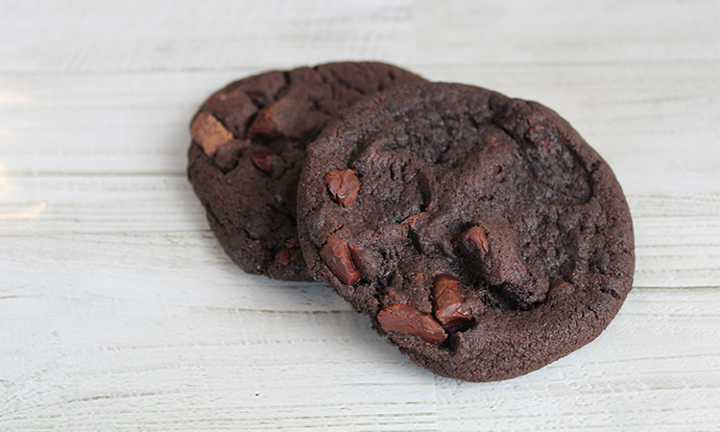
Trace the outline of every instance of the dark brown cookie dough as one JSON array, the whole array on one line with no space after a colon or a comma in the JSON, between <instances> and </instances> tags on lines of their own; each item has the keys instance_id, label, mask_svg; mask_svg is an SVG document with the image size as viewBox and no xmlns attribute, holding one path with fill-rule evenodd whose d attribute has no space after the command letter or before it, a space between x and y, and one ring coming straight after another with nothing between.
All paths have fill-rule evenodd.
<instances>
[{"instance_id":1,"label":"dark brown cookie dough","mask_svg":"<svg viewBox=\"0 0 720 432\"><path fill-rule=\"evenodd\" d=\"M440 375L470 381L490 381L511 378L538 369L595 339L615 316L631 287L634 268L634 244L630 214L623 193L609 166L564 119L538 103L509 98L481 88L455 84L427 83L396 88L361 101L328 126L309 149L298 192L299 238L311 276L327 282L359 312L369 315L375 330L420 365Z\"/></svg>"},{"instance_id":2,"label":"dark brown cookie dough","mask_svg":"<svg viewBox=\"0 0 720 432\"><path fill-rule=\"evenodd\" d=\"M371 62L352 63L348 62L299 68L288 72L274 71L233 82L210 97L201 107L191 123L192 144L189 150L188 177L205 208L210 226L227 254L246 272L283 280L310 280L297 240L296 219L296 194L298 178L305 158L305 146L314 139L325 125L338 111L351 105L364 96L401 84L425 81L420 77L391 65Z\"/></svg>"}]
</instances>

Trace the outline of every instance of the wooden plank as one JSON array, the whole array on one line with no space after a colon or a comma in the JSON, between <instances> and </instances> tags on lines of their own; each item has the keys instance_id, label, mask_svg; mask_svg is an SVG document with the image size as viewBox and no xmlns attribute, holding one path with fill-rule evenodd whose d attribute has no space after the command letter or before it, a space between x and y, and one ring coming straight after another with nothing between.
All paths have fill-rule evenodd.
<instances>
[{"instance_id":1,"label":"wooden plank","mask_svg":"<svg viewBox=\"0 0 720 432\"><path fill-rule=\"evenodd\" d=\"M97 271L99 279L105 269L84 268L84 260L139 266L155 277L166 268L172 271L164 276L172 279L177 267L173 262L188 262L190 258L208 262L209 258L197 255L198 248L211 249L216 258L219 250L205 221L204 212L186 179L178 176L77 176L35 176L6 178L5 188L12 191L0 196L0 237L4 237L0 250L12 273L19 270L35 281L43 270L32 261L43 255L42 266L55 265L54 261L63 263L48 274L91 274ZM720 199L717 195L672 196L631 196L629 201L634 219L637 259L635 285L649 287L691 287L716 286L720 276ZM77 249L78 256L64 256L64 248ZM127 257L126 247L138 249ZM216 265L219 260L213 259L208 265ZM20 263L9 265L15 259L20 259Z\"/></svg>"},{"instance_id":2,"label":"wooden plank","mask_svg":"<svg viewBox=\"0 0 720 432\"><path fill-rule=\"evenodd\" d=\"M348 310L328 311L300 306L294 287L274 291L268 305L291 304L300 311L281 312L248 308L243 296L222 297L223 303L202 306L188 298L204 299L210 286L199 285L168 291L165 299L125 295L137 282L127 278L103 295L70 296L63 292L42 292L0 297L0 314L5 324L0 330L0 377L0 430L44 430L63 424L63 430L138 428L145 430L192 429L262 430L266 429L389 430L525 430L532 424L543 430L711 430L716 424L720 401L716 396L720 388L718 332L720 316L715 306L720 289L690 290L634 289L617 318L598 340L552 365L523 377L498 383L474 384L439 378L415 366L371 331L367 320ZM308 301L324 297L325 287L308 285ZM251 296L267 287L253 285L234 288ZM94 291L86 280L77 280L74 292ZM144 287L166 285L167 279L146 283Z\"/></svg>"},{"instance_id":3,"label":"wooden plank","mask_svg":"<svg viewBox=\"0 0 720 432\"><path fill-rule=\"evenodd\" d=\"M513 380L484 385L481 392L471 384L441 379L437 387L440 430L463 431L490 430L514 431L531 430L565 431L572 430L613 431L712 431L720 425L720 374L718 318L716 308L719 290L668 290L634 289L617 317L598 339L586 347L535 373ZM706 320L714 323L704 330L699 330L695 325Z\"/></svg>"},{"instance_id":4,"label":"wooden plank","mask_svg":"<svg viewBox=\"0 0 720 432\"><path fill-rule=\"evenodd\" d=\"M498 2L450 2L440 7L432 0L423 0L417 15L417 46L419 62L435 65L457 65L499 63L587 63L648 62L718 60L720 41L718 33L720 17L720 4L715 0L673 1L597 1L590 3L544 0L530 2L519 0Z\"/></svg>"},{"instance_id":5,"label":"wooden plank","mask_svg":"<svg viewBox=\"0 0 720 432\"><path fill-rule=\"evenodd\" d=\"M0 7L0 39L4 60L0 66L0 73L55 73L145 71L220 70L244 68L274 68L344 59L377 59L402 64L446 65L516 63L599 63L649 61L690 61L718 59L718 2L713 0L673 1L598 1L588 4L547 0L530 2L517 0L499 3L456 1L440 7L433 1L387 0L332 2L313 0L296 3L285 0L269 0L262 2L214 2L210 4L186 0L167 3L132 0L120 4L112 2L4 2Z\"/></svg>"},{"instance_id":6,"label":"wooden plank","mask_svg":"<svg viewBox=\"0 0 720 432\"><path fill-rule=\"evenodd\" d=\"M436 429L432 375L408 364L407 360L369 333L366 323L349 310L338 313L275 313L236 309L240 302L217 307L180 306L141 298L102 297L13 298L0 300L0 310L5 322L17 328L12 334L2 333L2 356L0 398L0 430L41 430L61 424L64 430L140 429L145 430L249 430L323 428L340 431L359 426L362 430ZM203 286L194 287L202 297Z\"/></svg>"},{"instance_id":7,"label":"wooden plank","mask_svg":"<svg viewBox=\"0 0 720 432\"><path fill-rule=\"evenodd\" d=\"M718 431L720 407L720 285L720 3L716 0L559 2L552 0L498 2L401 0L219 2L67 1L61 3L28 0L0 4L0 430L411 430L475 431L479 430ZM346 59L388 60L435 80L464 82L543 102L566 117L612 166L626 192L635 223L638 256L634 288L615 321L594 343L533 374L500 383L472 384L437 377L417 367L373 333L366 318L357 315L322 283L286 283L245 274L226 257L207 227L203 211L184 177L189 119L205 97L229 81L260 71Z\"/></svg>"},{"instance_id":8,"label":"wooden plank","mask_svg":"<svg viewBox=\"0 0 720 432\"><path fill-rule=\"evenodd\" d=\"M381 59L408 64L413 54L412 12L410 0L356 0L340 2L308 0L301 3L285 0L222 2L209 3L186 0L167 2L150 2L142 0L129 0L122 3L70 1L61 4L50 2L3 2L0 6L0 41L3 54L0 73L44 73L180 71L281 68L346 59Z\"/></svg>"},{"instance_id":9,"label":"wooden plank","mask_svg":"<svg viewBox=\"0 0 720 432\"><path fill-rule=\"evenodd\" d=\"M655 194L720 193L720 132L716 127L720 112L720 63L705 63L656 66L639 65L579 66L513 66L419 69L429 78L483 85L506 92L510 95L539 100L558 111L572 123L611 165L628 194ZM252 72L244 72L65 76L61 77L0 77L0 95L5 94L5 102L0 104L0 171L10 175L126 174L170 174L183 175L186 163L185 151L189 142L188 122L196 108L206 96L229 81Z\"/></svg>"},{"instance_id":10,"label":"wooden plank","mask_svg":"<svg viewBox=\"0 0 720 432\"><path fill-rule=\"evenodd\" d=\"M196 109L209 94L240 75L251 74L249 69L239 73L183 74L96 75L80 76L0 77L0 164L0 170L8 174L42 175L49 174L183 174L186 163L186 151L190 141L188 123Z\"/></svg>"}]
</instances>

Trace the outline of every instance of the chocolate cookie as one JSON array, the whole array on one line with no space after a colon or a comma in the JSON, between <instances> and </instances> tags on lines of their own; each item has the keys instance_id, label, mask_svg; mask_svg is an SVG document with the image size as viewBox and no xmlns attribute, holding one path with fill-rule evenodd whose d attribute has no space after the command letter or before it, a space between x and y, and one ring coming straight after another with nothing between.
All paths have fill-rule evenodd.
<instances>
[{"instance_id":1,"label":"chocolate cookie","mask_svg":"<svg viewBox=\"0 0 720 432\"><path fill-rule=\"evenodd\" d=\"M309 148L298 192L299 239L311 276L326 282L359 312L369 315L374 329L419 365L444 376L471 381L501 380L528 373L572 352L597 337L614 317L631 288L634 266L634 244L630 214L623 193L609 166L563 118L538 103L509 98L481 88L455 84L428 83L397 88L365 99L333 121Z\"/></svg>"},{"instance_id":2,"label":"chocolate cookie","mask_svg":"<svg viewBox=\"0 0 720 432\"><path fill-rule=\"evenodd\" d=\"M205 208L210 226L227 254L246 272L283 280L312 280L308 274L297 241L296 216L296 193L298 180L305 156L305 148L338 111L351 105L363 96L400 84L425 81L414 74L387 64L368 62L364 63L338 63L294 69L288 72L274 71L233 82L213 95L202 105L191 124L192 143L189 152L188 177Z\"/></svg>"}]
</instances>

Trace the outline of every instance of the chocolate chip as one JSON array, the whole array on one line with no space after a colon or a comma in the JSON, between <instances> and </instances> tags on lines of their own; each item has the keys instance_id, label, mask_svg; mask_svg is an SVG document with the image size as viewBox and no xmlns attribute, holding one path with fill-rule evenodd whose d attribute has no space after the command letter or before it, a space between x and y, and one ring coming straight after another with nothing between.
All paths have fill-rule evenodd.
<instances>
[{"instance_id":1,"label":"chocolate chip","mask_svg":"<svg viewBox=\"0 0 720 432\"><path fill-rule=\"evenodd\" d=\"M222 91L210 97L202 106L209 112L212 112L215 117L220 120L231 133L236 137L241 139L246 137L246 133L249 120L257 113L258 109L253 103L251 98L241 90L237 89L230 92Z\"/></svg>"},{"instance_id":2,"label":"chocolate chip","mask_svg":"<svg viewBox=\"0 0 720 432\"><path fill-rule=\"evenodd\" d=\"M394 331L418 337L429 343L442 343L448 336L438 322L433 319L432 315L426 313L422 313L405 304L395 303L386 306L380 311L377 317L380 324L386 332L390 332Z\"/></svg>"},{"instance_id":3,"label":"chocolate chip","mask_svg":"<svg viewBox=\"0 0 720 432\"><path fill-rule=\"evenodd\" d=\"M297 239L293 237L285 241L285 247L289 249L293 249L293 248L297 247Z\"/></svg>"},{"instance_id":4,"label":"chocolate chip","mask_svg":"<svg viewBox=\"0 0 720 432\"><path fill-rule=\"evenodd\" d=\"M452 327L460 324L472 318L470 311L466 310L463 306L465 300L460 291L461 281L454 277L449 275L438 275L433 282L431 291L432 295L433 311L436 318L444 327Z\"/></svg>"},{"instance_id":5,"label":"chocolate chip","mask_svg":"<svg viewBox=\"0 0 720 432\"><path fill-rule=\"evenodd\" d=\"M205 154L209 156L213 156L219 147L233 139L233 135L211 114L207 112L201 112L194 120L191 126L191 135L194 141L202 147Z\"/></svg>"},{"instance_id":6,"label":"chocolate chip","mask_svg":"<svg viewBox=\"0 0 720 432\"><path fill-rule=\"evenodd\" d=\"M347 206L354 202L358 193L360 185L354 171L350 169L341 171L337 170L333 170L327 173L325 177L325 181L333 198L340 203Z\"/></svg>"},{"instance_id":7,"label":"chocolate chip","mask_svg":"<svg viewBox=\"0 0 720 432\"><path fill-rule=\"evenodd\" d=\"M314 108L310 108L311 104L306 94L296 94L295 97L286 94L278 100L271 103L258 112L248 129L248 135L253 136L261 136L270 140L274 140L284 137L298 138L303 141L312 142L317 134L332 117Z\"/></svg>"},{"instance_id":8,"label":"chocolate chip","mask_svg":"<svg viewBox=\"0 0 720 432\"><path fill-rule=\"evenodd\" d=\"M350 244L348 247L352 260L355 266L361 273L361 275L367 279L373 279L378 275L380 267L380 260L375 254L370 251L358 248L356 245Z\"/></svg>"},{"instance_id":9,"label":"chocolate chip","mask_svg":"<svg viewBox=\"0 0 720 432\"><path fill-rule=\"evenodd\" d=\"M355 266L358 270L363 270L365 266L364 265L361 255L361 250L356 246L351 244L348 247L352 261Z\"/></svg>"},{"instance_id":10,"label":"chocolate chip","mask_svg":"<svg viewBox=\"0 0 720 432\"><path fill-rule=\"evenodd\" d=\"M280 176L284 170L284 165L282 161L279 157L262 152L256 152L252 157L252 161L255 166L262 171L270 175L271 177L276 178Z\"/></svg>"},{"instance_id":11,"label":"chocolate chip","mask_svg":"<svg viewBox=\"0 0 720 432\"><path fill-rule=\"evenodd\" d=\"M286 249L282 249L276 254L275 259L279 264L283 265L287 265L291 261L290 252Z\"/></svg>"},{"instance_id":12,"label":"chocolate chip","mask_svg":"<svg viewBox=\"0 0 720 432\"><path fill-rule=\"evenodd\" d=\"M261 135L273 139L278 138L282 135L277 126L275 120L278 102L274 102L259 111L250 125L248 129L248 136L254 136Z\"/></svg>"},{"instance_id":13,"label":"chocolate chip","mask_svg":"<svg viewBox=\"0 0 720 432\"><path fill-rule=\"evenodd\" d=\"M327 240L326 244L319 252L322 259L334 274L346 285L351 285L359 281L360 277L360 273L355 266L348 250L347 244L341 239L335 236L330 236Z\"/></svg>"},{"instance_id":14,"label":"chocolate chip","mask_svg":"<svg viewBox=\"0 0 720 432\"><path fill-rule=\"evenodd\" d=\"M488 254L490 250L489 242L483 228L479 226L476 226L471 228L464 234L464 238L476 247L484 252L484 254Z\"/></svg>"}]
</instances>

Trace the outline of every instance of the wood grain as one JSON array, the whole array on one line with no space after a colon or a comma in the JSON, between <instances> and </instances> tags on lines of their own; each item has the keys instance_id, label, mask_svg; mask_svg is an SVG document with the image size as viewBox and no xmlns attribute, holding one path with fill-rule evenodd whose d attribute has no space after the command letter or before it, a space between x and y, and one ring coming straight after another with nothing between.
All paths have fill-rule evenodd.
<instances>
[{"instance_id":1,"label":"wood grain","mask_svg":"<svg viewBox=\"0 0 720 432\"><path fill-rule=\"evenodd\" d=\"M720 2L712 0L487 1L430 2L425 0L309 1L62 1L0 2L0 431L170 430L501 431L720 431L720 76ZM245 274L227 258L208 228L204 213L185 177L189 119L205 97L228 82L258 72L333 61L366 59L392 62L434 80L461 82L492 88L512 96L540 101L563 115L611 165L626 192L634 222L637 260L634 288L618 316L596 341L539 371L505 382L474 384L437 377L417 367L373 333L366 318L358 315L324 284L282 282Z\"/></svg>"},{"instance_id":2,"label":"wood grain","mask_svg":"<svg viewBox=\"0 0 720 432\"><path fill-rule=\"evenodd\" d=\"M348 310L324 311L277 311L247 309L244 302L227 297L224 305L188 305L184 299L164 302L135 295L49 295L4 297L0 307L4 322L16 328L12 336L3 333L1 354L14 368L0 368L4 378L1 427L11 430L45 430L61 423L64 430L106 429L116 427L155 430L208 428L242 430L274 429L447 430L525 430L539 421L547 430L646 430L651 427L661 430L711 430L717 423L720 385L718 339L720 320L715 303L720 290L635 289L614 322L598 340L554 364L524 377L499 383L473 384L438 378L408 362L406 358L374 335L367 320ZM301 298L291 286L268 293L268 305L296 305ZM327 288L318 285L306 287L308 298L325 296ZM182 298L183 291L194 290L198 299L208 286L175 287ZM255 287L234 286L235 290L251 293ZM75 293L87 285L79 280Z\"/></svg>"},{"instance_id":3,"label":"wood grain","mask_svg":"<svg viewBox=\"0 0 720 432\"><path fill-rule=\"evenodd\" d=\"M705 193L720 193L720 148L708 144L720 141L717 120L720 116L719 84L720 62L687 64L575 65L537 66L418 67L413 69L433 80L456 81L494 88L511 96L540 101L562 114L607 159L628 193L686 194L688 190ZM55 76L0 75L0 83L6 102L0 104L0 151L12 164L0 160L1 168L8 175L49 175L168 174L183 175L186 163L185 151L189 141L189 120L204 98L228 82L258 71L243 69L231 72L120 74L83 74Z\"/></svg>"},{"instance_id":4,"label":"wood grain","mask_svg":"<svg viewBox=\"0 0 720 432\"><path fill-rule=\"evenodd\" d=\"M198 264L191 260L208 260L197 256L197 248L208 238L216 257L222 257L222 252L213 242L202 208L185 177L128 175L118 176L13 176L6 180L5 188L12 191L0 197L0 252L8 266L8 277L21 270L36 280L39 266L58 265L48 275L53 278L60 274L87 274L105 269L84 268L86 259L128 265L133 256L125 257L125 247L139 246L139 263L147 273L153 273L152 267L176 269L175 262L187 263L189 272ZM692 287L717 286L720 279L720 200L716 195L698 195L688 197L628 195L628 199L634 219L637 262L634 285L644 287ZM35 242L38 250L32 256L21 246L29 241ZM63 257L62 248L72 248L78 251ZM32 262L47 253L47 261ZM14 264L16 258L24 261ZM217 259L208 264L215 266Z\"/></svg>"}]
</instances>

